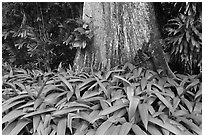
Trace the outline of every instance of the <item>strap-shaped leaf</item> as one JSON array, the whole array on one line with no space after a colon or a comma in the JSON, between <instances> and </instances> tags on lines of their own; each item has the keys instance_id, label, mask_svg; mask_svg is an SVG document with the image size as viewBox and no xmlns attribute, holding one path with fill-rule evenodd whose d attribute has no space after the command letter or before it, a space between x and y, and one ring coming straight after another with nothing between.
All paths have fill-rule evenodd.
<instances>
[{"instance_id":1,"label":"strap-shaped leaf","mask_svg":"<svg viewBox=\"0 0 204 137\"><path fill-rule=\"evenodd\" d=\"M134 114L135 116L136 109L140 101L140 99L136 97L132 97L131 101L130 102L128 114L130 123L134 118Z\"/></svg>"},{"instance_id":2,"label":"strap-shaped leaf","mask_svg":"<svg viewBox=\"0 0 204 137\"><path fill-rule=\"evenodd\" d=\"M197 125L183 117L179 117L178 119L185 123L190 130L192 130L199 135L202 135L202 128L199 128Z\"/></svg>"},{"instance_id":3,"label":"strap-shaped leaf","mask_svg":"<svg viewBox=\"0 0 204 137\"><path fill-rule=\"evenodd\" d=\"M132 126L132 123L126 122L123 124L122 123L121 129L119 133L119 135L127 135L129 132Z\"/></svg>"},{"instance_id":4,"label":"strap-shaped leaf","mask_svg":"<svg viewBox=\"0 0 204 137\"><path fill-rule=\"evenodd\" d=\"M134 124L133 123L132 128L133 132L137 135L147 135L138 125Z\"/></svg>"},{"instance_id":5,"label":"strap-shaped leaf","mask_svg":"<svg viewBox=\"0 0 204 137\"><path fill-rule=\"evenodd\" d=\"M105 133L109 128L112 124L112 122L109 122L108 120L106 121L102 124L101 125L98 129L97 129L95 134L98 135L104 135Z\"/></svg>"},{"instance_id":6,"label":"strap-shaped leaf","mask_svg":"<svg viewBox=\"0 0 204 137\"><path fill-rule=\"evenodd\" d=\"M35 111L25 115L22 117L24 118L36 115L40 114L45 113L51 112L56 110L56 108L47 108L49 109L44 109Z\"/></svg>"},{"instance_id":7,"label":"strap-shaped leaf","mask_svg":"<svg viewBox=\"0 0 204 137\"><path fill-rule=\"evenodd\" d=\"M18 100L21 99L21 100L26 98L30 96L27 94L22 94L24 95L20 95L9 99L4 102L3 102L2 106L3 105L9 104Z\"/></svg>"},{"instance_id":8,"label":"strap-shaped leaf","mask_svg":"<svg viewBox=\"0 0 204 137\"><path fill-rule=\"evenodd\" d=\"M125 102L124 104L113 106L106 109L100 112L99 115L106 115L116 111L124 107L128 106L127 102L126 104Z\"/></svg>"},{"instance_id":9,"label":"strap-shaped leaf","mask_svg":"<svg viewBox=\"0 0 204 137\"><path fill-rule=\"evenodd\" d=\"M21 110L14 110L10 112L3 117L2 122L3 123L8 122L17 118L20 116L27 114L25 113Z\"/></svg>"},{"instance_id":10,"label":"strap-shaped leaf","mask_svg":"<svg viewBox=\"0 0 204 137\"><path fill-rule=\"evenodd\" d=\"M11 121L13 122L9 122L4 128L2 132L2 135L9 135L9 134L16 125L17 123L17 121Z\"/></svg>"},{"instance_id":11,"label":"strap-shaped leaf","mask_svg":"<svg viewBox=\"0 0 204 137\"><path fill-rule=\"evenodd\" d=\"M18 100L20 101L13 102L9 104L3 105L2 108L2 112L4 112L9 109L15 106L24 102L26 100Z\"/></svg>"},{"instance_id":12,"label":"strap-shaped leaf","mask_svg":"<svg viewBox=\"0 0 204 137\"><path fill-rule=\"evenodd\" d=\"M165 123L161 121L161 120L156 118L152 118L150 117L149 121L157 125L161 126L161 127L166 129L171 132L177 135L181 135L181 131L177 128L166 121Z\"/></svg>"},{"instance_id":13,"label":"strap-shaped leaf","mask_svg":"<svg viewBox=\"0 0 204 137\"><path fill-rule=\"evenodd\" d=\"M122 77L117 75L115 75L113 76L125 82L130 86L132 86L132 85L129 81Z\"/></svg>"},{"instance_id":14,"label":"strap-shaped leaf","mask_svg":"<svg viewBox=\"0 0 204 137\"><path fill-rule=\"evenodd\" d=\"M40 115L35 115L37 116L33 116L33 129L34 131L33 132L35 133L37 129L41 119Z\"/></svg>"},{"instance_id":15,"label":"strap-shaped leaf","mask_svg":"<svg viewBox=\"0 0 204 137\"><path fill-rule=\"evenodd\" d=\"M67 80L63 77L59 75L58 76L62 81L70 90L72 92L74 92L74 90L72 86L69 82L68 80Z\"/></svg>"},{"instance_id":16,"label":"strap-shaped leaf","mask_svg":"<svg viewBox=\"0 0 204 137\"><path fill-rule=\"evenodd\" d=\"M12 135L17 135L26 125L30 123L29 121L25 120L19 120L17 124L12 130L9 134Z\"/></svg>"},{"instance_id":17,"label":"strap-shaped leaf","mask_svg":"<svg viewBox=\"0 0 204 137\"><path fill-rule=\"evenodd\" d=\"M139 104L138 107L141 119L143 123L146 130L147 130L147 126L149 119L148 109L147 104Z\"/></svg>"},{"instance_id":18,"label":"strap-shaped leaf","mask_svg":"<svg viewBox=\"0 0 204 137\"><path fill-rule=\"evenodd\" d=\"M152 133L150 134L153 135L162 135L162 134L157 127L152 125L153 124L149 124L148 127L148 132Z\"/></svg>"},{"instance_id":19,"label":"strap-shaped leaf","mask_svg":"<svg viewBox=\"0 0 204 137\"><path fill-rule=\"evenodd\" d=\"M65 135L66 129L66 117L62 118L58 121L57 130L57 135Z\"/></svg>"}]
</instances>

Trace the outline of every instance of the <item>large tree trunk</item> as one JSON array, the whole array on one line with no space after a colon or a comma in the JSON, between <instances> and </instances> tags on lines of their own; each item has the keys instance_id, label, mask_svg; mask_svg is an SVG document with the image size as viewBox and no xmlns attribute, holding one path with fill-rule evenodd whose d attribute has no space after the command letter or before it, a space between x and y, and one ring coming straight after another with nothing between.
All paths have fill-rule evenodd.
<instances>
[{"instance_id":1,"label":"large tree trunk","mask_svg":"<svg viewBox=\"0 0 204 137\"><path fill-rule=\"evenodd\" d=\"M74 63L74 67L76 70L80 70L83 68L92 68L95 70L99 70L109 69L114 66L124 64L127 62L134 63L134 58L138 55L137 52L140 49L152 49L150 51L153 57L155 57L154 61L157 62L162 58L160 63L166 65L163 65L164 69L169 69L167 64L163 55L162 45L155 41L159 41L160 37L158 28L156 24L156 20L154 11L152 3L130 3L128 2L124 3L118 2L120 3L96 3L85 3L83 11L83 18L86 22L91 24L94 29L94 38L93 43L89 45L84 49L78 49L75 59ZM160 56L156 55L158 48Z\"/></svg>"}]
</instances>

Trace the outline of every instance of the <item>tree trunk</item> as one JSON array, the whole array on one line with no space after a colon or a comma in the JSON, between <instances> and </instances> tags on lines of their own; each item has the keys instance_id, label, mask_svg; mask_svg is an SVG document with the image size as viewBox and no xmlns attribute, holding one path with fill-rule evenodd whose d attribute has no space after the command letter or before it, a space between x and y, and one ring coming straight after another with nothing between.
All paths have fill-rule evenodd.
<instances>
[{"instance_id":1,"label":"tree trunk","mask_svg":"<svg viewBox=\"0 0 204 137\"><path fill-rule=\"evenodd\" d=\"M140 49L151 49L150 52L153 57L155 62L160 62L160 64L166 64L164 65L159 65L164 69L171 73L169 69L168 65L165 60L162 48L162 44L159 42L160 34L157 26L156 21L155 15L152 3L131 3L127 2L123 3L119 2L114 3L105 2L107 3L92 2L94 3L85 3L83 11L83 18L85 22L89 23L94 30L93 32L94 34L93 43L88 45L85 49L78 49L75 59L74 63L74 67L76 70L80 70L84 68L91 68L94 70L108 70L112 67L119 65L125 64L126 62L135 63L134 57L138 56L137 51ZM157 56L157 49L160 56ZM160 61L161 57L163 59Z\"/></svg>"}]
</instances>

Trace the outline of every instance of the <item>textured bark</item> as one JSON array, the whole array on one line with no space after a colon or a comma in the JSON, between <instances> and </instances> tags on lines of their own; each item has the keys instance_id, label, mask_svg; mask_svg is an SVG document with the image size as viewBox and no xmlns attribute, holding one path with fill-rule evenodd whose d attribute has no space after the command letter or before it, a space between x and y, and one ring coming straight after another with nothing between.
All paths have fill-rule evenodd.
<instances>
[{"instance_id":1,"label":"textured bark","mask_svg":"<svg viewBox=\"0 0 204 137\"><path fill-rule=\"evenodd\" d=\"M123 3L122 2L110 3L96 3L85 3L83 11L83 19L88 23L92 24L92 28L94 28L94 38L93 43L88 45L85 49L78 49L75 59L75 63L74 65L75 69L79 70L83 68L93 68L93 70L99 70L109 69L114 66L124 64L127 62L134 63L134 57L137 56L137 51L143 47L143 46L155 46L155 44L150 44L154 41L160 38L159 30L156 24L156 20L152 3L131 3L127 2ZM162 49L160 44L156 46ZM150 48L154 50L154 47ZM144 44L148 42L149 44Z\"/></svg>"}]
</instances>

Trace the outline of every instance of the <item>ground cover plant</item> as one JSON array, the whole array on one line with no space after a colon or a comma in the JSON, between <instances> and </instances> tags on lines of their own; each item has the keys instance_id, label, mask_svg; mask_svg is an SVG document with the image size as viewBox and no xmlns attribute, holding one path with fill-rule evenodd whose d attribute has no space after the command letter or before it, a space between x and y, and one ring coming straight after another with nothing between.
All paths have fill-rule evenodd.
<instances>
[{"instance_id":1,"label":"ground cover plant","mask_svg":"<svg viewBox=\"0 0 204 137\"><path fill-rule=\"evenodd\" d=\"M185 134L192 135L202 134L202 86L201 75L186 75L176 74L177 79L171 79L162 75L162 70L158 70L159 74L153 71L134 66L128 63L123 66L118 66L106 72L96 72L88 73L84 71L75 73L71 68L66 70L59 66L57 70L47 72L43 72L39 70L28 70L16 68L7 69L2 78L2 134L5 135L81 135L131 135L174 135Z\"/></svg>"}]
</instances>

